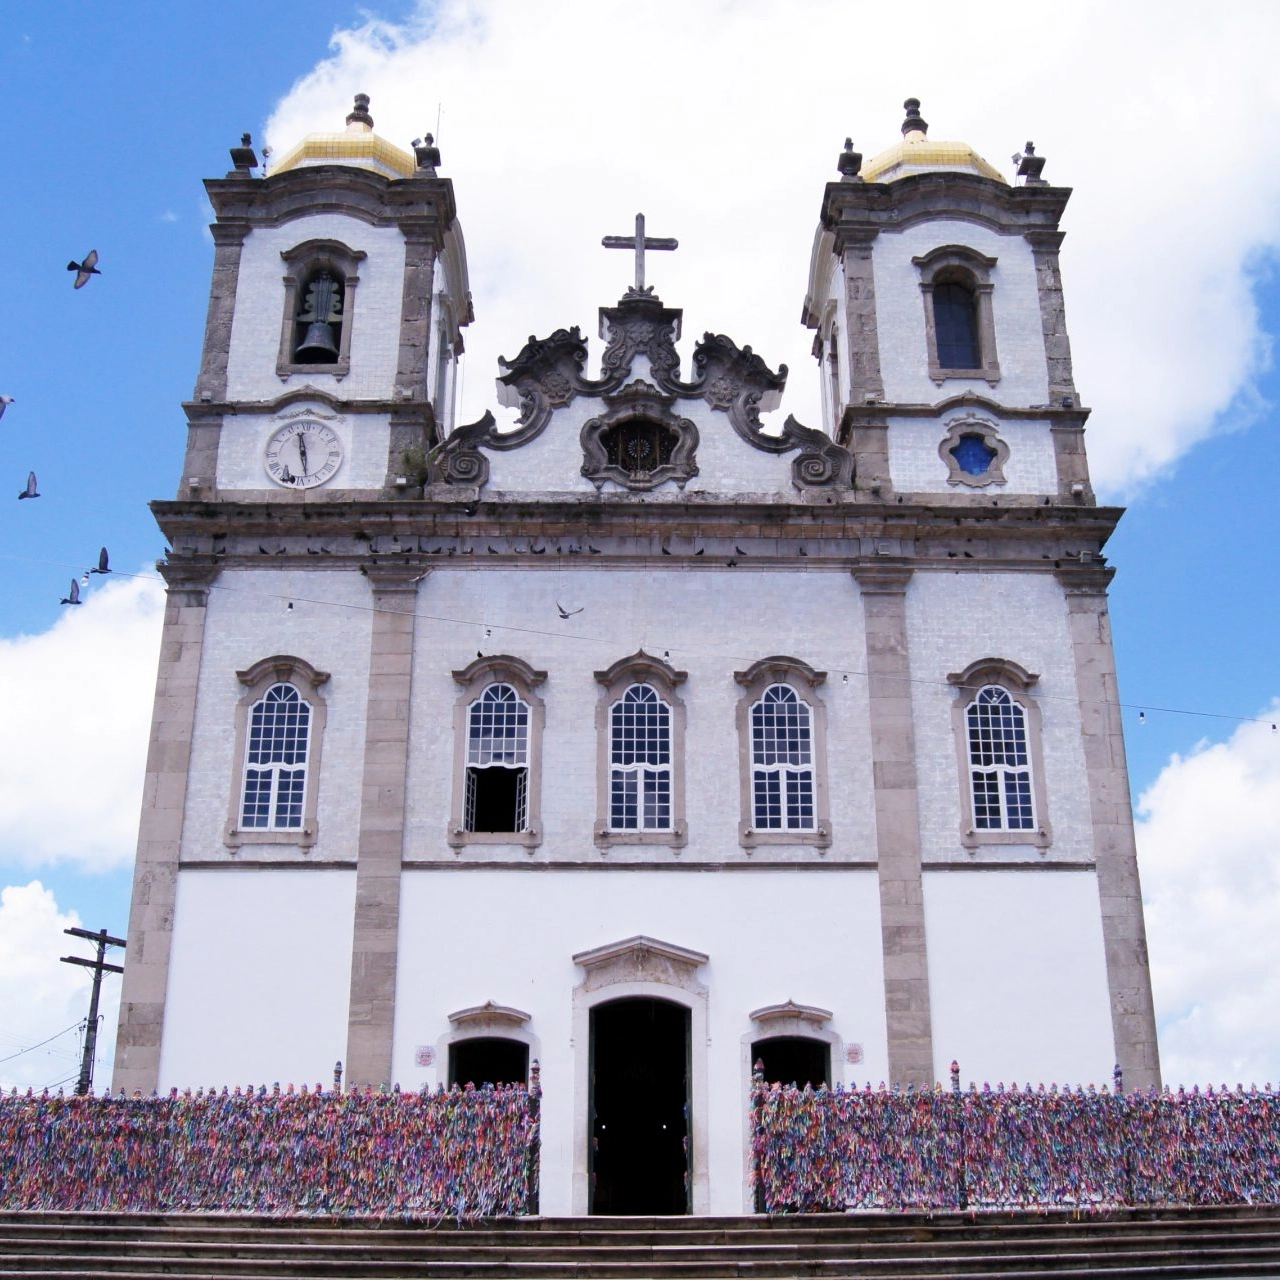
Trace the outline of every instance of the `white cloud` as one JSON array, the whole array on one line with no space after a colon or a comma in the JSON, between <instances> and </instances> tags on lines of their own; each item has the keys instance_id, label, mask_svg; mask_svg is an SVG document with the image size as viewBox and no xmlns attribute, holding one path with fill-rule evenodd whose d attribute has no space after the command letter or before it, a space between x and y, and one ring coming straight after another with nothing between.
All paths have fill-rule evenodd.
<instances>
[{"instance_id":1,"label":"white cloud","mask_svg":"<svg viewBox=\"0 0 1280 1280\"><path fill-rule=\"evenodd\" d=\"M64 1082L71 1093L79 1070L84 1022L88 1014L92 977L88 969L59 962L62 954L93 956L93 944L64 936L63 929L83 926L75 912L60 912L52 892L36 880L24 886L9 886L0 891L0 1009L4 1010L0 1039L0 1088L39 1088ZM99 1090L109 1083L119 1005L119 976L105 975L99 1005L101 1018L93 1086Z\"/></svg>"},{"instance_id":2,"label":"white cloud","mask_svg":"<svg viewBox=\"0 0 1280 1280\"><path fill-rule=\"evenodd\" d=\"M1203 743L1187 758L1175 756L1139 801L1138 836L1164 1077L1171 1082L1280 1082L1280 933L1275 924L1280 915L1280 738L1269 725L1280 713L1278 699L1263 722L1242 725L1226 743Z\"/></svg>"},{"instance_id":3,"label":"white cloud","mask_svg":"<svg viewBox=\"0 0 1280 1280\"><path fill-rule=\"evenodd\" d=\"M654 0L643 10L612 0L536 6L507 0L422 4L418 20L399 26L373 21L335 36L333 55L291 88L267 127L277 155L310 131L340 128L354 91L369 92L379 133L403 144L433 127L441 105L443 172L454 179L469 252L477 321L469 331L464 421L492 406L497 354L513 355L527 335L577 323L592 334L597 306L614 301L628 280L628 259L600 248L601 235L629 231L635 211L645 211L651 234L678 236L682 250L655 257L650 278L668 305L684 306L688 336L718 330L792 370L785 411L815 424L818 382L799 314L822 192L847 132L869 156L897 141L903 97L919 95L934 138L962 138L1008 172L1008 155L1030 136L1048 158L1047 177L1077 189L1065 221L1064 276L1081 394L1096 410L1089 433L1095 480L1114 495L1149 477L1207 434L1240 421L1269 352L1252 297L1253 276L1280 242L1280 132L1266 126L1280 104L1271 51L1280 35L1280 7L1259 2L1208 12L1190 0L1117 6L1095 0L1049 11L1009 0L975 7L957 24L954 5L922 0L907 24L893 7L825 0L785 7L760 0L731 4Z\"/></svg>"},{"instance_id":4,"label":"white cloud","mask_svg":"<svg viewBox=\"0 0 1280 1280\"><path fill-rule=\"evenodd\" d=\"M124 577L90 588L81 607L67 610L46 633L0 640L0 699L10 731L0 739L0 858L26 867L65 862L100 870L129 864L134 852L155 681L163 606L163 586L153 577Z\"/></svg>"}]
</instances>

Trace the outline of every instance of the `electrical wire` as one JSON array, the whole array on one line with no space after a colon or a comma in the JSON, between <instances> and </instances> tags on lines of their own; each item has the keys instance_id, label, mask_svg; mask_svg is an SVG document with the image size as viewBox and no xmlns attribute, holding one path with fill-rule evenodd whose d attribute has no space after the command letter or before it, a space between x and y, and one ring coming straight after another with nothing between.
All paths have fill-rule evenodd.
<instances>
[{"instance_id":1,"label":"electrical wire","mask_svg":"<svg viewBox=\"0 0 1280 1280\"><path fill-rule=\"evenodd\" d=\"M73 1030L78 1030L84 1026L84 1019L57 1033L42 1041L0 1059L0 1063L4 1063L25 1055L48 1044Z\"/></svg>"},{"instance_id":2,"label":"electrical wire","mask_svg":"<svg viewBox=\"0 0 1280 1280\"><path fill-rule=\"evenodd\" d=\"M284 605L299 603L363 613L411 616L417 621L476 628L483 630L617 647L617 638L567 633L540 628L381 607L373 604L328 600L286 593L260 592L222 582L209 583L209 590L251 596L257 599L275 600ZM1091 705L1141 712L1149 711L1172 715L1223 720L1239 724L1269 724L1273 732L1279 731L1277 723L1268 717L1132 702L1080 698L1065 694L1049 694L1040 689L1037 695L1039 700ZM759 657L691 646L654 643L658 651L739 662L748 666ZM950 681L907 676L881 676L890 682L933 688L952 689ZM164 579L158 574L134 573L112 569L112 575L118 578L155 583L164 587ZM70 563L43 560L0 553L0 559L68 568ZM833 674L846 678L868 678L868 673L860 668L832 668ZM423 571L424 578L433 565Z\"/></svg>"}]
</instances>

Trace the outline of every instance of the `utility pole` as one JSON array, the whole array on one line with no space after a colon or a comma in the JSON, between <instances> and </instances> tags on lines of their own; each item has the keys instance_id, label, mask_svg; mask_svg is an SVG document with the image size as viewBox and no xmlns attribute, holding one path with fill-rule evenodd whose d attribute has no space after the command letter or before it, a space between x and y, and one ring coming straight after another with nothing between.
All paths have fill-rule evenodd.
<instances>
[{"instance_id":1,"label":"utility pole","mask_svg":"<svg viewBox=\"0 0 1280 1280\"><path fill-rule=\"evenodd\" d=\"M64 929L65 934L89 940L97 944L97 958L93 959L71 956L62 957L60 961L89 968L94 971L90 1008L86 1030L80 1071L76 1087L77 1095L86 1095L91 1088L96 1047L99 997L103 972L123 973L123 967L108 963L104 959L107 946L126 947L126 940L108 935L105 927L96 933L78 928Z\"/></svg>"}]
</instances>

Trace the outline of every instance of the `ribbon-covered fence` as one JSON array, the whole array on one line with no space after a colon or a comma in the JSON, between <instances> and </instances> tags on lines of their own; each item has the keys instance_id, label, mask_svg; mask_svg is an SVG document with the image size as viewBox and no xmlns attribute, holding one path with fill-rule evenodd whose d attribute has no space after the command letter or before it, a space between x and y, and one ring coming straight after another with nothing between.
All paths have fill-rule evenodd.
<instances>
[{"instance_id":1,"label":"ribbon-covered fence","mask_svg":"<svg viewBox=\"0 0 1280 1280\"><path fill-rule=\"evenodd\" d=\"M347 1092L242 1090L136 1098L0 1095L0 1210L212 1211L463 1218L536 1212L539 1095L536 1077L531 1088L505 1086L435 1092Z\"/></svg>"},{"instance_id":2,"label":"ribbon-covered fence","mask_svg":"<svg viewBox=\"0 0 1280 1280\"><path fill-rule=\"evenodd\" d=\"M947 1091L810 1089L764 1084L758 1077L753 1086L753 1155L759 1207L767 1212L923 1209L1106 1208L1130 1206L1280 1204L1280 1093L1258 1089L1170 1091L1126 1094L1102 1089L989 1088Z\"/></svg>"}]
</instances>

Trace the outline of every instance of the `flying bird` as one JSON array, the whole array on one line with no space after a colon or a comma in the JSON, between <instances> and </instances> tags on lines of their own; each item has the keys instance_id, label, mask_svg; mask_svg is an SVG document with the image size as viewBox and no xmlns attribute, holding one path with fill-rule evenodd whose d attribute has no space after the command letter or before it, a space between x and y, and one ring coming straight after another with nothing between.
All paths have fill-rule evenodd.
<instances>
[{"instance_id":1,"label":"flying bird","mask_svg":"<svg viewBox=\"0 0 1280 1280\"><path fill-rule=\"evenodd\" d=\"M107 548L101 547L98 559L97 567L89 570L90 573L103 574L110 573L109 560Z\"/></svg>"},{"instance_id":2,"label":"flying bird","mask_svg":"<svg viewBox=\"0 0 1280 1280\"><path fill-rule=\"evenodd\" d=\"M67 270L77 273L74 285L74 289L80 289L85 285L93 274L102 274L97 268L98 254L96 250L91 250L85 257L83 261L79 263L73 260L67 264Z\"/></svg>"},{"instance_id":3,"label":"flying bird","mask_svg":"<svg viewBox=\"0 0 1280 1280\"><path fill-rule=\"evenodd\" d=\"M556 606L561 619L566 619L583 611L585 605L571 610L567 609L557 601Z\"/></svg>"},{"instance_id":4,"label":"flying bird","mask_svg":"<svg viewBox=\"0 0 1280 1280\"><path fill-rule=\"evenodd\" d=\"M0 417L2 417L6 408L11 404L15 402L13 397L8 395L0 394Z\"/></svg>"},{"instance_id":5,"label":"flying bird","mask_svg":"<svg viewBox=\"0 0 1280 1280\"><path fill-rule=\"evenodd\" d=\"M37 490L37 479L34 471L30 471L27 480L26 488L17 495L19 499L37 498L41 496Z\"/></svg>"},{"instance_id":6,"label":"flying bird","mask_svg":"<svg viewBox=\"0 0 1280 1280\"><path fill-rule=\"evenodd\" d=\"M73 578L70 583L68 596L60 600L60 605L79 605L82 603L80 599L80 586L78 581Z\"/></svg>"}]
</instances>

